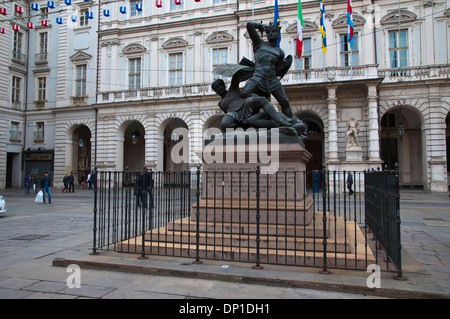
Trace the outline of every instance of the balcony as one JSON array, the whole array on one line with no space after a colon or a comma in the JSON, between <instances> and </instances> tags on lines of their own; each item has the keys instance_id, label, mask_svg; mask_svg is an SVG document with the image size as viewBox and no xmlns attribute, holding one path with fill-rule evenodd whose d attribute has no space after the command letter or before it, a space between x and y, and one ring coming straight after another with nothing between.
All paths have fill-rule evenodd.
<instances>
[{"instance_id":1,"label":"balcony","mask_svg":"<svg viewBox=\"0 0 450 319\"><path fill-rule=\"evenodd\" d=\"M19 52L17 52L13 50L12 53L12 61L20 64L25 65L26 63L26 55Z\"/></svg>"},{"instance_id":2,"label":"balcony","mask_svg":"<svg viewBox=\"0 0 450 319\"><path fill-rule=\"evenodd\" d=\"M10 136L9 140L12 142L21 142L22 138L22 132L15 130L11 129L13 130L10 130Z\"/></svg>"},{"instance_id":3,"label":"balcony","mask_svg":"<svg viewBox=\"0 0 450 319\"><path fill-rule=\"evenodd\" d=\"M450 64L441 64L439 65L432 65L412 67L398 68L392 68L388 69L378 70L378 75L383 78L384 78L383 82L396 82L418 80L441 79L446 79L450 78Z\"/></svg>"},{"instance_id":4,"label":"balcony","mask_svg":"<svg viewBox=\"0 0 450 319\"><path fill-rule=\"evenodd\" d=\"M450 64L444 65L437 65L396 69L378 69L377 65L361 65L350 67L331 67L302 70L293 70L288 72L281 80L282 84L286 87L293 85L312 84L327 84L338 82L378 79L383 79L383 83L388 82L394 82L406 80L441 79L448 79L450 76ZM177 86L157 87L144 88L133 90L124 90L118 91L100 92L97 97L98 103L115 103L159 99L196 97L204 95L211 95L216 93L211 89L210 83L200 83Z\"/></svg>"},{"instance_id":5,"label":"balcony","mask_svg":"<svg viewBox=\"0 0 450 319\"><path fill-rule=\"evenodd\" d=\"M34 142L43 142L44 140L44 135L43 131L35 131L34 134Z\"/></svg>"},{"instance_id":6,"label":"balcony","mask_svg":"<svg viewBox=\"0 0 450 319\"><path fill-rule=\"evenodd\" d=\"M82 106L87 105L87 96L72 96L71 99L72 106Z\"/></svg>"},{"instance_id":7,"label":"balcony","mask_svg":"<svg viewBox=\"0 0 450 319\"><path fill-rule=\"evenodd\" d=\"M35 63L36 65L41 64L48 64L48 53L46 52L42 53L37 53L35 56Z\"/></svg>"},{"instance_id":8,"label":"balcony","mask_svg":"<svg viewBox=\"0 0 450 319\"><path fill-rule=\"evenodd\" d=\"M38 109L42 109L46 107L46 100L37 100L39 101L35 101L35 108Z\"/></svg>"}]
</instances>

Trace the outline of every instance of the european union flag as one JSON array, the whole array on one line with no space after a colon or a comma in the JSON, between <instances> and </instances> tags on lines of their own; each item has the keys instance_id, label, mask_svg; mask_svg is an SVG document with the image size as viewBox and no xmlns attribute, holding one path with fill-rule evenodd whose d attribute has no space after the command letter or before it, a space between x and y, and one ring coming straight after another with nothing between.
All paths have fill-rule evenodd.
<instances>
[{"instance_id":1,"label":"european union flag","mask_svg":"<svg viewBox=\"0 0 450 319\"><path fill-rule=\"evenodd\" d=\"M275 0L275 4L274 21L274 25L280 26L279 12L278 7L278 0ZM280 38L278 40L277 45L278 47L280 46L281 36L281 32L280 34Z\"/></svg>"}]
</instances>

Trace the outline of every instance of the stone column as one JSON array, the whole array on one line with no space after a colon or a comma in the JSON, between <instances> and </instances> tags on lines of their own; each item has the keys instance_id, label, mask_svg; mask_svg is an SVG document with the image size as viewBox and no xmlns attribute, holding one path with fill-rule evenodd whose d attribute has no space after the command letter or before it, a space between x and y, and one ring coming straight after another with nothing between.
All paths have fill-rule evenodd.
<instances>
[{"instance_id":1,"label":"stone column","mask_svg":"<svg viewBox=\"0 0 450 319\"><path fill-rule=\"evenodd\" d=\"M328 106L328 119L329 117L328 126L328 163L338 162L338 146L337 123L337 104L336 91L336 87L328 87L328 100L327 98Z\"/></svg>"},{"instance_id":2,"label":"stone column","mask_svg":"<svg viewBox=\"0 0 450 319\"><path fill-rule=\"evenodd\" d=\"M368 134L369 138L369 163L376 164L381 163L380 154L379 131L378 115L377 88L376 84L369 84L368 89L368 106L369 130Z\"/></svg>"}]
</instances>

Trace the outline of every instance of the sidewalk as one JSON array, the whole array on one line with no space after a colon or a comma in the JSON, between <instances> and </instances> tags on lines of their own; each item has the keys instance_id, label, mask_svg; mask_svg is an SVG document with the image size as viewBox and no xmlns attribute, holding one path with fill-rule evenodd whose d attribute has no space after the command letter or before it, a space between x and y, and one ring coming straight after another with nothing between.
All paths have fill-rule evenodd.
<instances>
[{"instance_id":1,"label":"sidewalk","mask_svg":"<svg viewBox=\"0 0 450 319\"><path fill-rule=\"evenodd\" d=\"M370 272L330 269L331 274L325 275L319 274L320 268L269 265L263 264L264 269L258 270L252 269L253 264L212 260L202 260L203 264L192 264L193 259L176 257L148 256L148 259L140 260L138 254L129 254L110 251L98 251L99 255L90 255L92 244L92 222L85 225L84 233L79 240L82 245L66 247L61 246L57 251L46 255L54 268L64 270L69 264L77 264L82 269L100 270L112 274L107 279L110 286L119 285L111 279L122 273L150 276L164 276L169 279L176 277L221 281L226 287L227 283L237 283L243 285L255 285L265 289L269 287L303 288L330 292L346 293L393 298L450 298L450 292L450 231L450 200L447 193L428 193L421 191L402 190L401 197L403 275L408 279L401 282L393 279L395 272L381 272L381 288L367 288L367 279ZM93 191L81 190L74 194L60 194L60 190L54 190L54 206L46 205L47 209L57 213L62 210L82 210L84 219L89 220L92 207ZM8 190L0 192L7 199L16 201L15 205L22 207L23 190ZM121 288L121 296L139 296L131 284ZM230 290L229 294L225 293L214 295L211 291L207 292L211 298L228 298L233 299L235 295ZM0 217L0 226L4 219Z\"/></svg>"}]
</instances>

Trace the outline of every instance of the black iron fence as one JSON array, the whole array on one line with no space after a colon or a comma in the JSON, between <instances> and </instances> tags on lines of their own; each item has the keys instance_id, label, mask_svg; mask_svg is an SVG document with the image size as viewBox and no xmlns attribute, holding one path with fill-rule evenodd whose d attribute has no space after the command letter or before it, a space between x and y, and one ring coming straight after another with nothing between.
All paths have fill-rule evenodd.
<instances>
[{"instance_id":1,"label":"black iron fence","mask_svg":"<svg viewBox=\"0 0 450 319\"><path fill-rule=\"evenodd\" d=\"M394 243L385 244L387 237L394 240L391 234L387 235L382 230L386 226L379 219L375 198L367 199L373 188L387 189L388 185L368 186L368 182L381 183L366 172L332 172L324 170L317 172L280 172L273 174L264 174L257 168L253 171L203 171L199 168L195 171L173 172L98 172L95 192L93 250L111 250L138 253L142 259L149 255L181 256L193 258L197 263L204 259L215 259L251 262L260 269L262 264L281 264L320 267L325 274L331 268L359 269L366 270L369 264L378 263L380 253L385 254L376 246L381 242L390 259L396 261L391 252ZM350 174L353 182L350 188L347 183ZM376 239L369 238L371 230ZM371 210L367 216L367 202Z\"/></svg>"},{"instance_id":2,"label":"black iron fence","mask_svg":"<svg viewBox=\"0 0 450 319\"><path fill-rule=\"evenodd\" d=\"M397 274L394 278L401 280L406 278L402 277L401 247L401 231L400 206L399 179L398 170L390 171L368 171L365 175L365 180L366 224L368 229L374 233L375 247L382 247L387 257L395 267Z\"/></svg>"}]
</instances>

